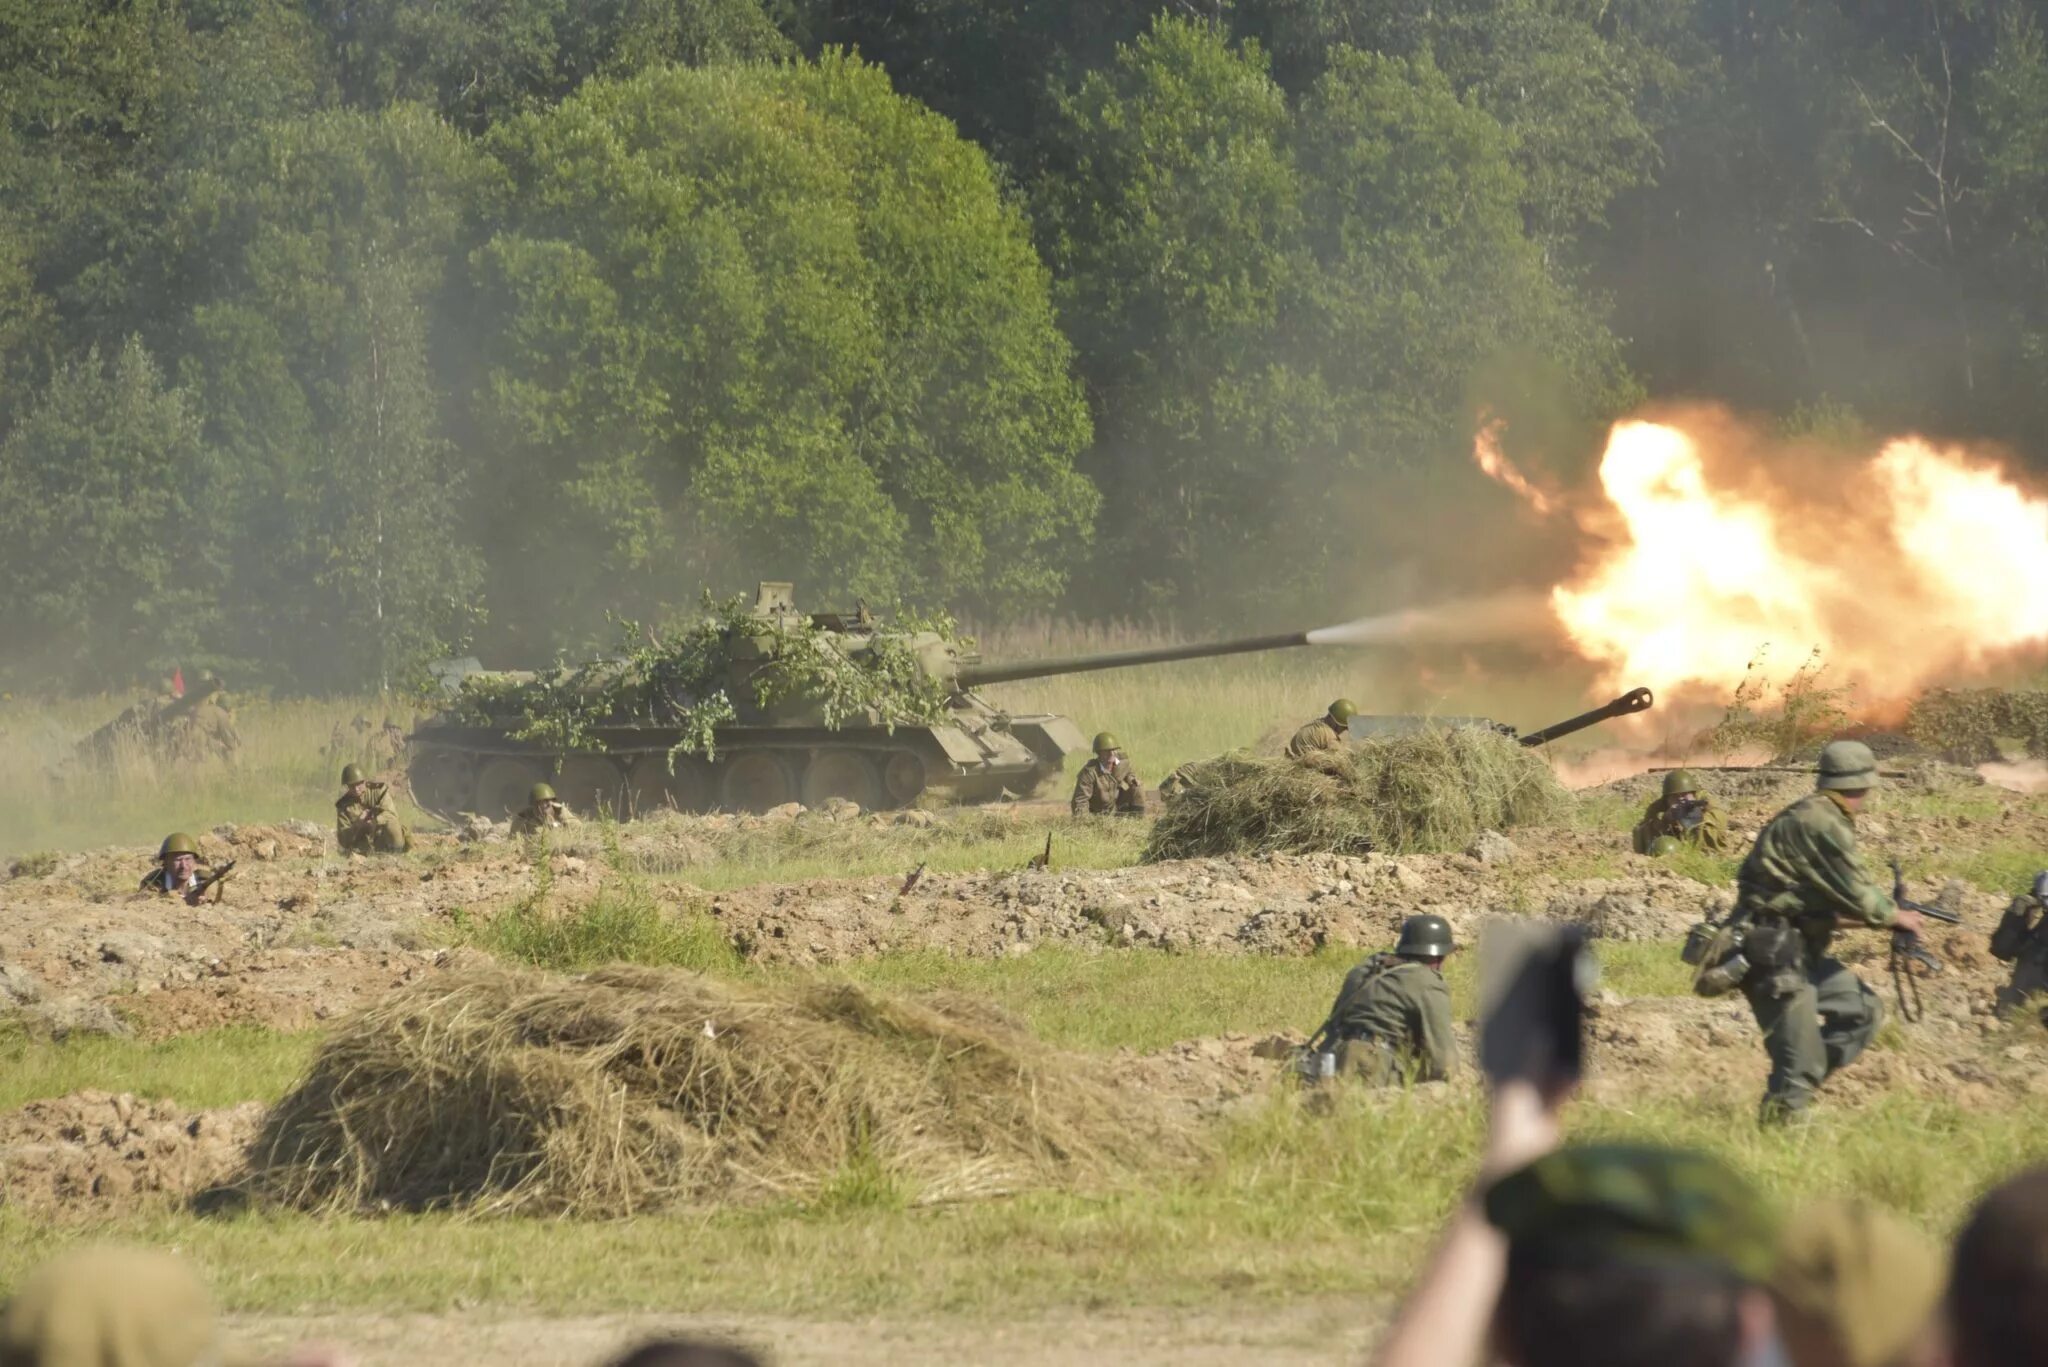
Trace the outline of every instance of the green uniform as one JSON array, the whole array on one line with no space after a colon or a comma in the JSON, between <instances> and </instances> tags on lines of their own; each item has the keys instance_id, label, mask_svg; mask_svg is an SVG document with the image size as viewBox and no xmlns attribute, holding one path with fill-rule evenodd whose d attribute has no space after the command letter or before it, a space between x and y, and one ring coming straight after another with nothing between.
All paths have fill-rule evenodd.
<instances>
[{"instance_id":1,"label":"green uniform","mask_svg":"<svg viewBox=\"0 0 2048 1367\"><path fill-rule=\"evenodd\" d=\"M1994 1009L1998 1019L2007 1019L2034 998L2048 995L2048 914L2036 897L2022 895L2010 906L1990 944L1995 956L2013 963L2012 978L1997 992ZM2041 1020L2048 1025L2048 1007L2041 1007Z\"/></svg>"},{"instance_id":2,"label":"green uniform","mask_svg":"<svg viewBox=\"0 0 2048 1367\"><path fill-rule=\"evenodd\" d=\"M360 800L351 792L344 792L335 804L337 843L343 852L404 852L409 849L409 833L390 804L387 784L372 782L364 785L364 796Z\"/></svg>"},{"instance_id":3,"label":"green uniform","mask_svg":"<svg viewBox=\"0 0 2048 1367\"><path fill-rule=\"evenodd\" d=\"M1754 966L1741 986L1764 1037L1772 1066L1764 1102L1766 1117L1805 1110L1826 1078L1858 1057L1876 1033L1883 1014L1879 996L1827 952L1838 919L1878 928L1892 925L1898 915L1888 889L1874 878L1858 852L1851 814L1829 791L1808 794L1779 814L1762 830L1739 872L1736 914L1750 923L1743 937L1743 954Z\"/></svg>"},{"instance_id":4,"label":"green uniform","mask_svg":"<svg viewBox=\"0 0 2048 1367\"><path fill-rule=\"evenodd\" d=\"M1110 757L1107 765L1102 757L1092 758L1080 770L1070 803L1072 815L1116 813L1125 814L1142 814L1145 805L1142 785L1131 763L1119 753Z\"/></svg>"},{"instance_id":5,"label":"green uniform","mask_svg":"<svg viewBox=\"0 0 2048 1367\"><path fill-rule=\"evenodd\" d=\"M1327 754L1341 752L1345 746L1345 733L1341 731L1325 716L1316 719L1298 729L1286 747L1286 754L1293 759L1310 761Z\"/></svg>"},{"instance_id":6,"label":"green uniform","mask_svg":"<svg viewBox=\"0 0 2048 1367\"><path fill-rule=\"evenodd\" d=\"M1340 1075L1360 1077L1376 1085L1403 1080L1444 1081L1455 1071L1456 1061L1449 991L1439 970L1424 962L1382 954L1363 962L1348 973L1330 1014L1330 1031Z\"/></svg>"},{"instance_id":7,"label":"green uniform","mask_svg":"<svg viewBox=\"0 0 2048 1367\"><path fill-rule=\"evenodd\" d=\"M576 824L576 820L560 800L543 800L531 803L514 814L510 822L510 833L515 837L536 834L543 830L562 828Z\"/></svg>"},{"instance_id":8,"label":"green uniform","mask_svg":"<svg viewBox=\"0 0 2048 1367\"><path fill-rule=\"evenodd\" d=\"M1649 854L1656 840L1667 836L1706 851L1718 852L1727 848L1728 838L1724 814L1708 800L1698 823L1689 826L1682 823L1666 798L1652 800L1632 834L1632 847L1637 854Z\"/></svg>"}]
</instances>

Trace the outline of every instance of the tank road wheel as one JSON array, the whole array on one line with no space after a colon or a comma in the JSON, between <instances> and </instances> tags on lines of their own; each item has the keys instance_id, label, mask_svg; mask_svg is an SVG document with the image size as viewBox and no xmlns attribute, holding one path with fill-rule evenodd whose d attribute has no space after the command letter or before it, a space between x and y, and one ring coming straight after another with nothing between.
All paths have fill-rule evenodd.
<instances>
[{"instance_id":1,"label":"tank road wheel","mask_svg":"<svg viewBox=\"0 0 2048 1367\"><path fill-rule=\"evenodd\" d=\"M864 811L874 810L881 805L882 781L874 761L859 752L826 750L815 755L803 775L802 800L806 807L819 808L832 798L843 798L856 804Z\"/></svg>"},{"instance_id":2,"label":"tank road wheel","mask_svg":"<svg viewBox=\"0 0 2048 1367\"><path fill-rule=\"evenodd\" d=\"M926 767L921 757L908 751L897 751L889 756L883 771L883 782L888 800L893 806L906 807L914 803L924 792L927 780Z\"/></svg>"},{"instance_id":3,"label":"tank road wheel","mask_svg":"<svg viewBox=\"0 0 2048 1367\"><path fill-rule=\"evenodd\" d=\"M526 805L532 785L547 780L544 761L502 757L486 762L478 774L473 811L492 820L503 820Z\"/></svg>"},{"instance_id":4,"label":"tank road wheel","mask_svg":"<svg viewBox=\"0 0 2048 1367\"><path fill-rule=\"evenodd\" d=\"M448 820L466 807L473 790L470 758L457 751L437 748L419 752L408 767L408 780L416 803L424 810Z\"/></svg>"},{"instance_id":5,"label":"tank road wheel","mask_svg":"<svg viewBox=\"0 0 2048 1367\"><path fill-rule=\"evenodd\" d=\"M720 785L720 806L728 811L761 813L795 800L795 787L788 768L781 756L770 752L741 753L726 761Z\"/></svg>"},{"instance_id":6,"label":"tank road wheel","mask_svg":"<svg viewBox=\"0 0 2048 1367\"><path fill-rule=\"evenodd\" d=\"M634 817L645 816L671 804L681 812L704 811L710 804L709 776L702 760L678 755L673 775L669 771L666 754L650 754L636 757L629 768L626 790L627 810Z\"/></svg>"},{"instance_id":7,"label":"tank road wheel","mask_svg":"<svg viewBox=\"0 0 2048 1367\"><path fill-rule=\"evenodd\" d=\"M618 814L622 808L625 785L624 775L616 761L602 756L572 755L564 759L558 776L552 780L560 796L574 811L586 816ZM520 806L526 802L523 795Z\"/></svg>"}]
</instances>

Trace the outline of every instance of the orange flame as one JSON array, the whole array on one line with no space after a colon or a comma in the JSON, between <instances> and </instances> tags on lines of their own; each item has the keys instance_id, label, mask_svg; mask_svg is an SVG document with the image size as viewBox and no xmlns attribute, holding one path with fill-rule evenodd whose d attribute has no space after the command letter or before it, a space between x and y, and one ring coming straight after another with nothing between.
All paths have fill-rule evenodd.
<instances>
[{"instance_id":1,"label":"orange flame","mask_svg":"<svg viewBox=\"0 0 2048 1367\"><path fill-rule=\"evenodd\" d=\"M1833 673L1858 687L1867 702L1900 699L1957 670L1979 670L2021 649L2048 644L2048 505L1984 459L1915 438L1893 439L1867 459L1842 464L1810 449L1759 443L1725 424L1703 419L1685 424L1626 421L1613 427L1598 475L1609 506L1591 528L1608 539L1575 581L1553 589L1551 603L1576 650L1601 668L1603 688L1645 684L1666 692L1689 684L1732 689L1760 650L1790 665L1815 650Z\"/></svg>"},{"instance_id":2,"label":"orange flame","mask_svg":"<svg viewBox=\"0 0 2048 1367\"><path fill-rule=\"evenodd\" d=\"M1535 513L1546 516L1557 509L1556 499L1532 483L1506 457L1500 446L1500 438L1506 427L1506 420L1494 419L1482 422L1474 443L1474 460L1483 472L1521 497Z\"/></svg>"}]
</instances>

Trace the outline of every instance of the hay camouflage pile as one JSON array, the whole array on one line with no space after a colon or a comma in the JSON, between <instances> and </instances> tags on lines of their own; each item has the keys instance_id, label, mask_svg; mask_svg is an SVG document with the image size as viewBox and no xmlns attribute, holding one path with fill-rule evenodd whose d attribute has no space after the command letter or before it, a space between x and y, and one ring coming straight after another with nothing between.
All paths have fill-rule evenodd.
<instances>
[{"instance_id":1,"label":"hay camouflage pile","mask_svg":"<svg viewBox=\"0 0 2048 1367\"><path fill-rule=\"evenodd\" d=\"M1148 861L1261 852L1412 853L1460 850L1482 831L1542 821L1560 811L1568 795L1538 755L1488 727L1426 728L1410 734L1367 740L1321 758L1316 764L1237 753L1192 768L1185 787L1166 804L1142 855Z\"/></svg>"},{"instance_id":2,"label":"hay camouflage pile","mask_svg":"<svg viewBox=\"0 0 2048 1367\"><path fill-rule=\"evenodd\" d=\"M329 1210L429 1209L615 1216L661 1207L819 1196L837 1182L855 1181L917 1204L1044 1187L1088 1187L1199 1156L1200 1141L1147 1093L1115 1087L1097 1064L1052 1049L984 1005L950 997L894 998L845 984L735 985L680 971L617 966L577 978L491 968L448 974L391 996L343 1025L318 1053L307 1075L276 1107L252 1152L251 1193L258 1201Z\"/></svg>"},{"instance_id":3,"label":"hay camouflage pile","mask_svg":"<svg viewBox=\"0 0 2048 1367\"><path fill-rule=\"evenodd\" d=\"M1947 759L1966 765L2027 757L2048 759L2048 690L1933 689L1916 699L1908 716L1907 731L1917 743Z\"/></svg>"}]
</instances>

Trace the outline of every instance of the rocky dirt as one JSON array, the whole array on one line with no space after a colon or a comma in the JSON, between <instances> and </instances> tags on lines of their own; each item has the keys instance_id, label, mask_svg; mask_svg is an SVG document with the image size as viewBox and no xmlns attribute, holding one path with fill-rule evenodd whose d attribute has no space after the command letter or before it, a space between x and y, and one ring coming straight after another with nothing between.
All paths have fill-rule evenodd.
<instances>
[{"instance_id":1,"label":"rocky dirt","mask_svg":"<svg viewBox=\"0 0 2048 1367\"><path fill-rule=\"evenodd\" d=\"M166 1102L88 1090L65 1097L36 1101L0 1117L0 1203L44 1217L60 1210L72 1213L125 1209L148 1199L187 1200L240 1175L245 1150L257 1134L266 1107L256 1101L217 1110L188 1111Z\"/></svg>"}]
</instances>

